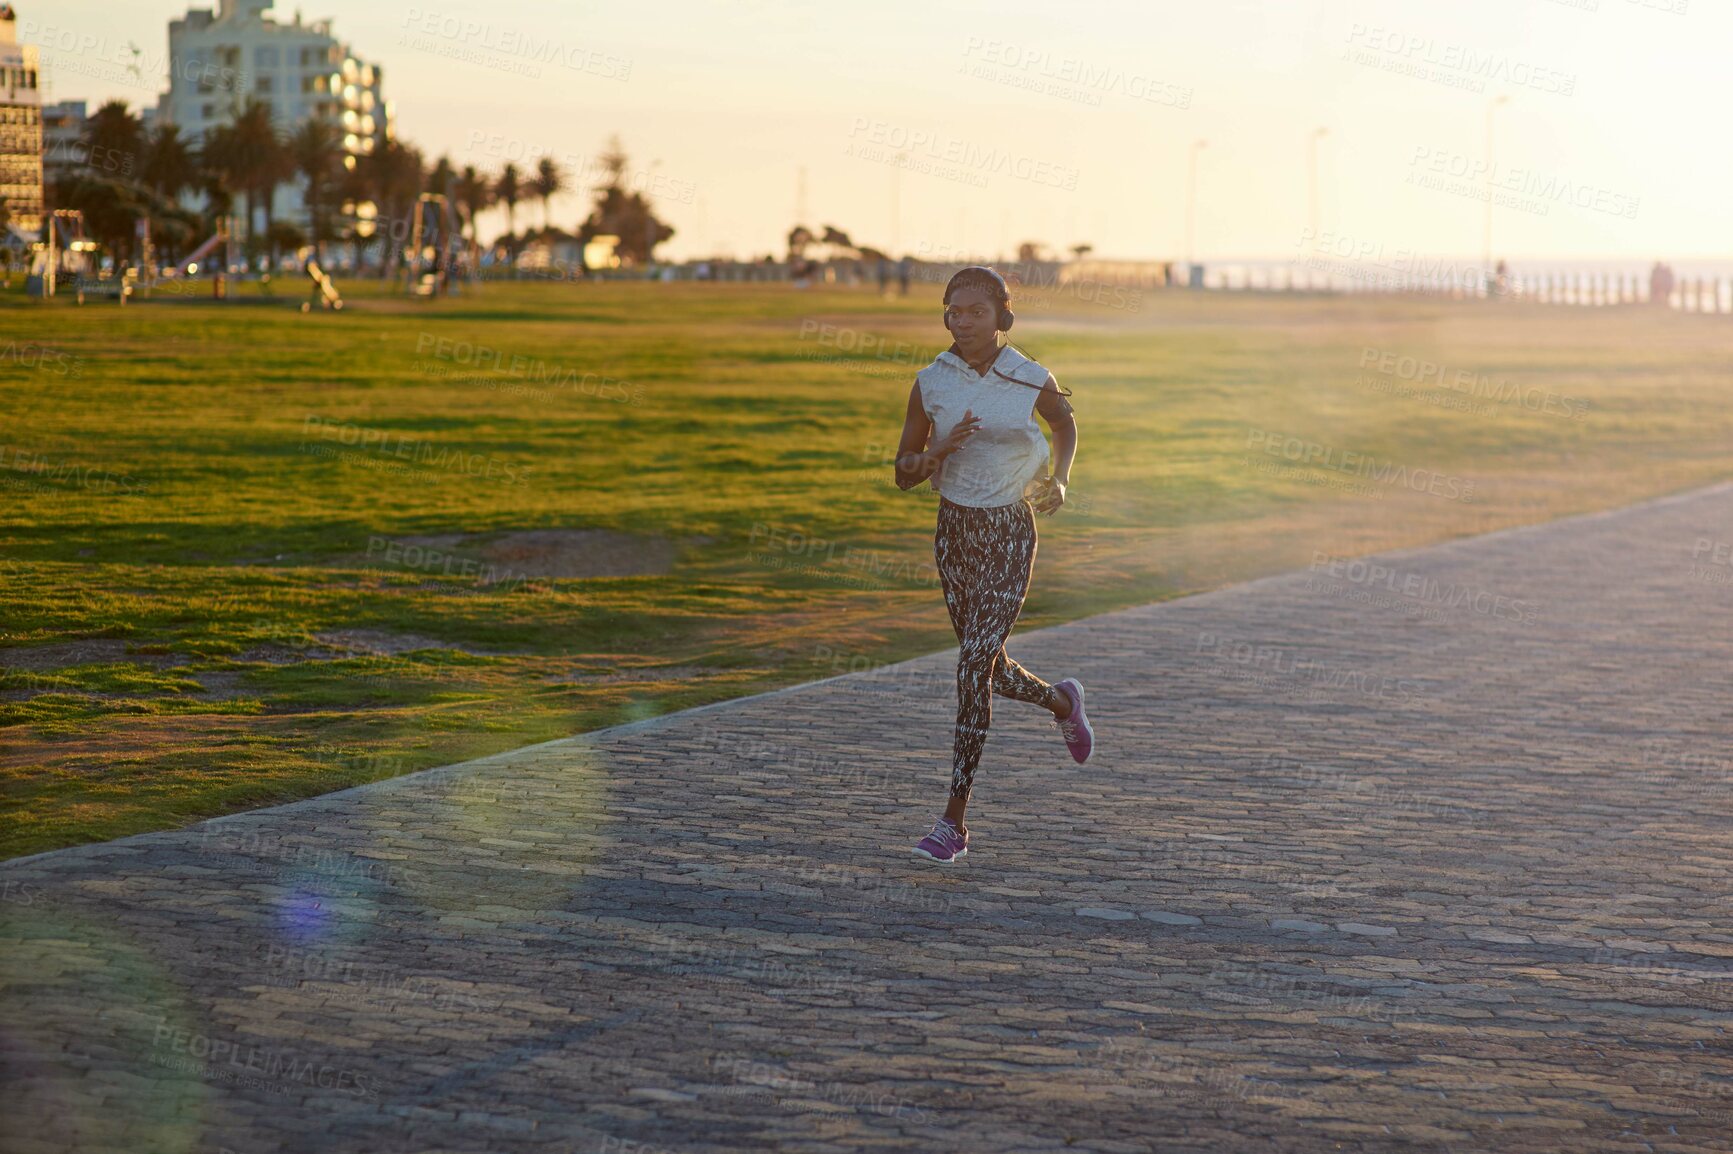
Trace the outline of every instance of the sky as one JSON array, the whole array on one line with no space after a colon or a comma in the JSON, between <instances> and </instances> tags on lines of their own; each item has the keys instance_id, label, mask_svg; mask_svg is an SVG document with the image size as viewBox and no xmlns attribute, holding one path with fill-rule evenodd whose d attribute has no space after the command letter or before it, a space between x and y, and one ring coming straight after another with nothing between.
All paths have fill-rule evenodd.
<instances>
[{"instance_id":1,"label":"sky","mask_svg":"<svg viewBox=\"0 0 1733 1154\"><path fill-rule=\"evenodd\" d=\"M1043 0L612 0L308 0L299 10L383 68L401 139L483 170L549 153L588 183L610 136L622 138L633 175L678 232L663 256L778 255L803 203L806 224L840 226L857 241L919 256L1005 256L1025 241L1128 259L1184 259L1193 161L1196 195L1191 247L1201 261L1326 255L1379 261L1406 253L1479 257L1491 198L1494 253L1514 259L1697 259L1733 256L1725 198L1733 179L1725 120L1733 11L1707 0L1356 0ZM167 22L187 10L186 0L16 0L22 39L42 44L50 98L151 104L165 83L135 82L118 63L136 43L147 71L166 73ZM586 191L555 198L552 222L571 230L586 213ZM540 206L519 207L519 220L540 224ZM282 2L275 15L292 21L298 5Z\"/></svg>"}]
</instances>

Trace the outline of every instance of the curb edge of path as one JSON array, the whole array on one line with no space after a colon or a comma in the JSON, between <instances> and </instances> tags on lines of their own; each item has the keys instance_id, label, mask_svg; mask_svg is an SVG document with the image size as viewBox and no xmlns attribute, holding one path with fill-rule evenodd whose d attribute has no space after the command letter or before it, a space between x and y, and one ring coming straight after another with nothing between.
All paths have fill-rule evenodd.
<instances>
[{"instance_id":1,"label":"curb edge of path","mask_svg":"<svg viewBox=\"0 0 1733 1154\"><path fill-rule=\"evenodd\" d=\"M876 676L955 651L955 645L898 662L709 703L515 748L466 761L430 767L389 778L363 783L294 801L207 818L171 829L155 830L104 841L62 847L0 861L0 872L64 855L97 855L121 851L153 839L177 837L204 825L247 820L300 807L323 804L352 794L405 788L430 775L448 776L553 747L592 742L599 738L643 732L685 718L869 675ZM1439 541L1429 544L1364 555L1358 559L1403 559L1426 553L1451 551L1514 534L1539 534L1590 521L1617 518L1660 507L1700 500L1733 490L1733 481L1722 481L1623 506ZM1118 614L1148 612L1210 598L1241 596L1271 582L1290 581L1303 570L1289 570L1174 598L1100 613L1019 634L1021 641L1079 627Z\"/></svg>"}]
</instances>

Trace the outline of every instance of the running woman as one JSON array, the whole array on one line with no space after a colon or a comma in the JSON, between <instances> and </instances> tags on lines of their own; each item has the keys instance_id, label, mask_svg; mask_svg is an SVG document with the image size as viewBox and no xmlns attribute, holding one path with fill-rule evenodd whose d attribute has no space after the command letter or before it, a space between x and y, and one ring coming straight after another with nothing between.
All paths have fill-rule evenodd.
<instances>
[{"instance_id":1,"label":"running woman","mask_svg":"<svg viewBox=\"0 0 1733 1154\"><path fill-rule=\"evenodd\" d=\"M993 693L1050 710L1074 760L1085 763L1093 748L1093 733L1084 710L1084 687L1072 677L1051 686L1013 661L1003 647L1021 611L1038 545L1034 511L1050 515L1063 505L1078 440L1072 409L1050 372L998 337L1013 325L1008 285L995 270L973 265L953 275L944 292L944 322L955 343L919 373L911 392L896 461L897 484L905 491L928 479L941 497L935 535L935 555L946 604L960 648L957 672L957 711L949 801L944 813L913 853L937 862L953 863L970 848L965 813L991 718ZM1049 475L1049 447L1034 419L1038 412L1052 431L1055 462Z\"/></svg>"}]
</instances>

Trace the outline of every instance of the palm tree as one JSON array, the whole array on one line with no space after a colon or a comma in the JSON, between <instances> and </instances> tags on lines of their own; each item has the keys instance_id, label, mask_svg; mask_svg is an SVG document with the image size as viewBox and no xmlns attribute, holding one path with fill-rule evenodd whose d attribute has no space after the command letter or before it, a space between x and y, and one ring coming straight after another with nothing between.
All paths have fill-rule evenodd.
<instances>
[{"instance_id":1,"label":"palm tree","mask_svg":"<svg viewBox=\"0 0 1733 1154\"><path fill-rule=\"evenodd\" d=\"M220 125L206 130L200 153L204 190L211 201L213 215L224 215L232 209L235 188L239 186L238 176L243 162L239 154L232 126ZM217 204L220 199L224 207L218 212Z\"/></svg>"},{"instance_id":2,"label":"palm tree","mask_svg":"<svg viewBox=\"0 0 1733 1154\"><path fill-rule=\"evenodd\" d=\"M204 224L207 232L216 230L217 221L233 214L233 196L218 157L213 154L213 146L221 142L208 138L202 154L202 163L196 187L203 194L206 206Z\"/></svg>"},{"instance_id":3,"label":"palm tree","mask_svg":"<svg viewBox=\"0 0 1733 1154\"><path fill-rule=\"evenodd\" d=\"M142 167L145 139L141 120L128 109L124 101L110 100L86 119L83 135L83 142L87 150L86 162L92 170L99 171L111 177L121 176L134 177Z\"/></svg>"},{"instance_id":4,"label":"palm tree","mask_svg":"<svg viewBox=\"0 0 1733 1154\"><path fill-rule=\"evenodd\" d=\"M265 221L264 233L268 233L274 221L274 194L277 186L293 176L293 157L288 153L274 121L269 106L257 101L250 101L234 124L243 153L250 160L249 179L246 183L248 191L263 206ZM252 215L249 211L249 233L253 227Z\"/></svg>"},{"instance_id":5,"label":"palm tree","mask_svg":"<svg viewBox=\"0 0 1733 1154\"><path fill-rule=\"evenodd\" d=\"M531 181L529 187L534 196L541 200L543 209L543 231L549 228L550 198L562 191L565 186L565 173L552 158L544 156L539 160L535 177Z\"/></svg>"},{"instance_id":6,"label":"palm tree","mask_svg":"<svg viewBox=\"0 0 1733 1154\"><path fill-rule=\"evenodd\" d=\"M213 200L222 197L221 176L207 177L193 149L174 126L163 124L148 133L122 101L109 101L87 120L82 140L88 151L84 163L58 179L54 193L57 204L84 211L87 228L101 241L120 266L131 256L137 223L142 217L150 221L154 241L164 251L174 251L185 245L197 230L197 219L176 202L181 191L210 179Z\"/></svg>"},{"instance_id":7,"label":"palm tree","mask_svg":"<svg viewBox=\"0 0 1733 1154\"><path fill-rule=\"evenodd\" d=\"M277 221L271 225L265 237L269 250L271 263L275 267L279 251L286 250L292 253L299 251L306 244L306 236L298 226L288 221Z\"/></svg>"},{"instance_id":8,"label":"palm tree","mask_svg":"<svg viewBox=\"0 0 1733 1154\"><path fill-rule=\"evenodd\" d=\"M342 153L336 128L333 123L322 118L311 118L290 139L287 146L295 172L307 182L303 198L308 216L312 243L319 247L323 258L323 242L332 238L328 201L328 193L337 182Z\"/></svg>"},{"instance_id":9,"label":"palm tree","mask_svg":"<svg viewBox=\"0 0 1733 1154\"><path fill-rule=\"evenodd\" d=\"M172 202L184 190L197 185L200 174L199 160L190 144L180 136L179 128L171 124L159 123L148 138L141 174L144 183L160 196Z\"/></svg>"},{"instance_id":10,"label":"palm tree","mask_svg":"<svg viewBox=\"0 0 1733 1154\"><path fill-rule=\"evenodd\" d=\"M591 213L579 228L577 239L582 246L602 235L618 237L616 253L628 264L643 264L654 260L654 248L676 234L674 229L656 217L652 203L644 193L626 191L624 176L629 162L621 144L617 137L610 142L609 151L600 157L608 180L593 191L594 201ZM801 225L788 235L792 258L812 242L812 234ZM848 236L827 225L824 241L830 242L834 234L847 243Z\"/></svg>"},{"instance_id":11,"label":"palm tree","mask_svg":"<svg viewBox=\"0 0 1733 1154\"><path fill-rule=\"evenodd\" d=\"M426 192L445 196L450 200L457 176L448 155L441 155L427 175L426 182Z\"/></svg>"},{"instance_id":12,"label":"palm tree","mask_svg":"<svg viewBox=\"0 0 1733 1154\"><path fill-rule=\"evenodd\" d=\"M152 239L157 252L165 256L174 257L189 250L192 245L203 239L205 234L200 232L200 220L196 214L171 201L159 200L152 211Z\"/></svg>"},{"instance_id":13,"label":"palm tree","mask_svg":"<svg viewBox=\"0 0 1733 1154\"><path fill-rule=\"evenodd\" d=\"M463 207L466 216L472 242L478 242L477 217L493 203L492 189L488 180L478 172L473 165L468 165L456 180L454 191L457 203Z\"/></svg>"},{"instance_id":14,"label":"palm tree","mask_svg":"<svg viewBox=\"0 0 1733 1154\"><path fill-rule=\"evenodd\" d=\"M393 276L402 253L403 223L407 221L422 189L423 167L420 152L388 137L374 152L363 156L357 170L372 199L378 203L388 245L387 256L381 263L381 278ZM397 227L395 238L392 227L395 223Z\"/></svg>"},{"instance_id":15,"label":"palm tree","mask_svg":"<svg viewBox=\"0 0 1733 1154\"><path fill-rule=\"evenodd\" d=\"M507 237L508 253L515 253L515 207L521 197L523 190L518 170L515 164L507 162L499 177L494 188L496 200L506 206L508 217L508 232Z\"/></svg>"},{"instance_id":16,"label":"palm tree","mask_svg":"<svg viewBox=\"0 0 1733 1154\"><path fill-rule=\"evenodd\" d=\"M75 172L57 182L57 201L63 207L82 211L84 227L113 255L117 271L130 257L137 219L163 207L149 191L135 182L110 179L100 175Z\"/></svg>"},{"instance_id":17,"label":"palm tree","mask_svg":"<svg viewBox=\"0 0 1733 1154\"><path fill-rule=\"evenodd\" d=\"M234 123L211 130L207 137L206 153L208 161L224 176L229 187L240 189L245 195L247 207L247 230L249 237L267 233L273 220L274 189L292 175L292 160L279 138L268 106L251 100ZM263 230L257 227L257 212L261 202L264 206L265 224Z\"/></svg>"},{"instance_id":18,"label":"palm tree","mask_svg":"<svg viewBox=\"0 0 1733 1154\"><path fill-rule=\"evenodd\" d=\"M155 194L150 220L153 241L161 253L180 252L196 230L197 219L177 202L182 191L197 187L202 176L201 163L191 144L181 136L178 127L161 122L145 138L143 163L137 176L141 184Z\"/></svg>"}]
</instances>

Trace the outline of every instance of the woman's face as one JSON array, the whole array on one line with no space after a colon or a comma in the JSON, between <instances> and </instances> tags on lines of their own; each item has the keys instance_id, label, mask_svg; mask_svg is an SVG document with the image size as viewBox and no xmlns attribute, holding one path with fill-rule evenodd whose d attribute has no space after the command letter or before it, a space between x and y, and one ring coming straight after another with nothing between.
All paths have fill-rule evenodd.
<instances>
[{"instance_id":1,"label":"woman's face","mask_svg":"<svg viewBox=\"0 0 1733 1154\"><path fill-rule=\"evenodd\" d=\"M997 332L997 304L985 288L966 286L954 290L945 315L947 327L962 349L981 349L993 343Z\"/></svg>"}]
</instances>

